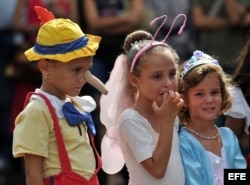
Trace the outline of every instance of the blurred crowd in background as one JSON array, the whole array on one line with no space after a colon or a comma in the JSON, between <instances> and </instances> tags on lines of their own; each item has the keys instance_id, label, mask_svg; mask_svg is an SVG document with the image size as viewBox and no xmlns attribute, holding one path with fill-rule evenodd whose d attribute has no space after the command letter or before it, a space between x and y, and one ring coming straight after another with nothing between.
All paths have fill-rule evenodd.
<instances>
[{"instance_id":1,"label":"blurred crowd in background","mask_svg":"<svg viewBox=\"0 0 250 185\"><path fill-rule=\"evenodd\" d=\"M228 74L232 74L237 64L237 58L243 46L249 37L250 31L250 0L0 0L0 84L1 88L0 101L0 185L25 185L22 159L14 159L12 156L12 132L14 125L15 118L22 109L26 93L40 87L41 77L35 64L27 62L23 52L28 48L34 45L37 32L40 26L40 22L33 8L35 5L42 6L53 12L56 17L68 18L79 24L84 33L88 33L98 35L102 37L100 47L94 59L92 72L105 83L108 79L110 71L112 70L115 59L123 50L122 45L127 34L137 29L144 29L153 33L158 26L150 27L149 22L154 18L165 14L168 16L168 20L157 36L159 40L163 39L171 27L172 31L167 41L167 43L177 50L180 57L180 64L189 59L195 49L199 49L217 58L224 69ZM108 175L101 171L99 174L101 185L123 185L127 184L127 173L125 167L120 173L115 175ZM92 115L98 128L97 144L100 146L100 142L105 130L99 119L99 106ZM178 14L186 14L187 18L186 26L182 35L178 35L179 28L183 21L182 18L178 19L172 29L171 26L172 22ZM100 95L98 91L86 84L81 94L93 96L98 103Z\"/></svg>"}]
</instances>

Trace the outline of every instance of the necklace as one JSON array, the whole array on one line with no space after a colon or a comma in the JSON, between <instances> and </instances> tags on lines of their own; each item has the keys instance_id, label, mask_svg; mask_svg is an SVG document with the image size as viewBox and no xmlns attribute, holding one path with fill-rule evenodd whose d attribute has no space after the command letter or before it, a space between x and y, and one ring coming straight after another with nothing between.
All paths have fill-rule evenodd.
<instances>
[{"instance_id":1,"label":"necklace","mask_svg":"<svg viewBox=\"0 0 250 185\"><path fill-rule=\"evenodd\" d=\"M212 140L216 139L219 135L219 133L218 129L216 125L213 126L216 128L217 132L214 136L206 136L202 135L198 132L196 132L196 131L189 128L185 126L186 127L182 127L191 133L197 136L202 139L207 140Z\"/></svg>"}]
</instances>

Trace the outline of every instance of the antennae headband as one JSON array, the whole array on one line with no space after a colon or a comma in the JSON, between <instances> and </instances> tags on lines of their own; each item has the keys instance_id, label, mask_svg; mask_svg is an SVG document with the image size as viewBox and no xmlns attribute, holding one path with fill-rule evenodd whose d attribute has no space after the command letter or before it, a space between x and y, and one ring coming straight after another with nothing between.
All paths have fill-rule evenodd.
<instances>
[{"instance_id":1,"label":"antennae headband","mask_svg":"<svg viewBox=\"0 0 250 185\"><path fill-rule=\"evenodd\" d=\"M167 15L165 15L158 17L154 19L150 22L150 26L151 26L157 21L160 19L164 18L163 22L161 24L156 31L151 42L150 43L145 45L141 50L139 50L133 59L131 64L130 71L131 72L133 72L135 64L138 59L142 54L143 53L147 50L155 46L161 45L167 47L169 47L169 45L165 43L172 30L175 23L177 19L181 16L185 17L184 18L184 21L178 32L178 34L182 34L186 23L186 15L184 14L179 14L174 20L167 34L164 39L160 42L154 42L156 37L158 34L160 30L166 22L167 20Z\"/></svg>"}]
</instances>

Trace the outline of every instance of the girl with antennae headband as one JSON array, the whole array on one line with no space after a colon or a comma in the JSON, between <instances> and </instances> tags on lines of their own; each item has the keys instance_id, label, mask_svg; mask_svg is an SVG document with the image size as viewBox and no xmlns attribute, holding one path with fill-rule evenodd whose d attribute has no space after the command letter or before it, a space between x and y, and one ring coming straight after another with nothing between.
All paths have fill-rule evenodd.
<instances>
[{"instance_id":1,"label":"girl with antennae headband","mask_svg":"<svg viewBox=\"0 0 250 185\"><path fill-rule=\"evenodd\" d=\"M101 145L103 166L103 170L107 173L112 174L117 173L123 166L125 161L129 174L129 185L160 185L173 184L184 185L184 172L181 161L179 149L179 144L177 132L178 128L178 122L177 113L184 103L178 92L178 82L177 63L179 58L175 50L165 43L171 29L163 41L156 41L155 38L160 28L158 28L154 37L148 32L141 30L134 31L126 37L124 44L124 50L125 54L120 55L117 59L106 86L109 92L108 96L102 96L100 100L101 114L101 122L106 125L107 131L103 138ZM163 25L167 19L167 15L154 19L152 23L164 17ZM186 21L186 16L182 14L177 17L183 16ZM182 31L184 24L180 30Z\"/></svg>"}]
</instances>

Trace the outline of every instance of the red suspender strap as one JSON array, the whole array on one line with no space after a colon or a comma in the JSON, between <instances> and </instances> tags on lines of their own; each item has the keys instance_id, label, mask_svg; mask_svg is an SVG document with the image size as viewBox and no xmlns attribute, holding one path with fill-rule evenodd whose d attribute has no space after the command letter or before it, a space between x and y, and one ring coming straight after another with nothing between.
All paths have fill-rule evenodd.
<instances>
[{"instance_id":1,"label":"red suspender strap","mask_svg":"<svg viewBox=\"0 0 250 185\"><path fill-rule=\"evenodd\" d=\"M90 134L89 133L89 137L93 148L96 156L97 164L97 168L95 170L95 174L99 173L98 172L101 168L102 167L102 163L101 158L96 148L94 140L94 135Z\"/></svg>"},{"instance_id":2,"label":"red suspender strap","mask_svg":"<svg viewBox=\"0 0 250 185\"><path fill-rule=\"evenodd\" d=\"M64 144L62 135L60 129L57 116L55 112L53 107L47 97L41 93L31 92L29 92L26 97L25 103L24 106L26 106L27 105L32 94L34 94L40 96L44 100L48 107L52 117L54 124L55 131L57 142L59 154L60 161L62 169L62 171L72 171L71 164ZM92 134L88 134L89 136L90 141L95 153L97 160L98 165L95 171L95 175L99 171L102 166L102 163L101 158L96 148L94 140L94 136Z\"/></svg>"},{"instance_id":3,"label":"red suspender strap","mask_svg":"<svg viewBox=\"0 0 250 185\"><path fill-rule=\"evenodd\" d=\"M61 163L62 171L72 171L70 161L68 156L67 153L65 146L63 142L63 138L60 129L57 116L54 110L54 109L51 104L47 97L41 93L29 92L26 97L25 104L26 105L29 101L30 96L33 94L37 95L43 98L43 99L47 105L51 114L54 124L55 131L57 142L59 154L60 162Z\"/></svg>"}]
</instances>

